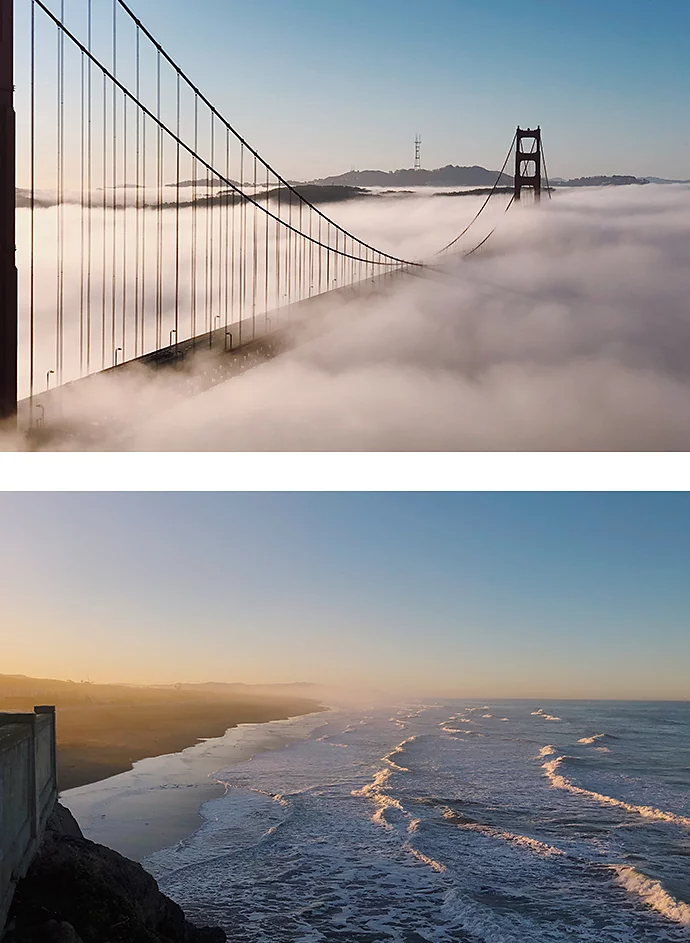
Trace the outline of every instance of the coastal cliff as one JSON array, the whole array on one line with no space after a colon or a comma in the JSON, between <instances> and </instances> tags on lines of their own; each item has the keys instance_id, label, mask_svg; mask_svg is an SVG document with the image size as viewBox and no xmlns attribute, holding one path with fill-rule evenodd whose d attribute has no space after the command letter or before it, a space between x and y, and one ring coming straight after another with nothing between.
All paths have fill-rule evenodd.
<instances>
[{"instance_id":1,"label":"coastal cliff","mask_svg":"<svg viewBox=\"0 0 690 943\"><path fill-rule=\"evenodd\" d=\"M181 908L160 891L156 882L141 866L111 849L87 840L69 811L59 804L48 823L43 841L26 875L18 884L9 917L4 943L225 943L226 935L220 928L198 928L187 921Z\"/></svg>"}]
</instances>

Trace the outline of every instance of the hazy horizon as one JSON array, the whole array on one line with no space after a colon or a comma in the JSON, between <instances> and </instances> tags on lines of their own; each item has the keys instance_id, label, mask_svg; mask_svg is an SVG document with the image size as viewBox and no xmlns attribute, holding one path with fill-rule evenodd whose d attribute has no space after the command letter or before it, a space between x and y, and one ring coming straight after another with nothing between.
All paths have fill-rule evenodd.
<instances>
[{"instance_id":1,"label":"hazy horizon","mask_svg":"<svg viewBox=\"0 0 690 943\"><path fill-rule=\"evenodd\" d=\"M324 696L324 692L342 696L342 700L352 704L359 704L368 697L376 697L378 702L392 704L401 702L420 703L437 699L467 701L472 702L481 700L527 702L542 700L550 703L567 702L682 703L690 702L690 693L682 697L604 697L554 696L537 692L511 696L495 693L490 690L469 695L461 691L414 692L390 689L350 689L345 686L323 684L318 681L298 681L292 680L270 681L257 680L239 681L232 679L220 680L216 677L163 679L134 681L110 679L106 680L76 679L67 677L40 677L14 672L2 672L0 676L0 686L4 678L24 678L28 681L65 683L103 687L156 688L169 688L180 686L199 687L205 685L239 686L254 689L261 689L295 687L316 688L317 692L301 691L301 696L317 701Z\"/></svg>"}]
</instances>

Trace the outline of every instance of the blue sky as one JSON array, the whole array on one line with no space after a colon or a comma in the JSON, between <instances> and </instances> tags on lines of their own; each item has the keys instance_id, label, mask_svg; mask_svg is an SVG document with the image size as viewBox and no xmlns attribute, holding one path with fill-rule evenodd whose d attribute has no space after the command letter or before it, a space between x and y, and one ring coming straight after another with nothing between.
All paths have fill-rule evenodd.
<instances>
[{"instance_id":1,"label":"blue sky","mask_svg":"<svg viewBox=\"0 0 690 943\"><path fill-rule=\"evenodd\" d=\"M685 118L690 90L690 71L687 67L690 4L681 0L521 0L520 4L503 0L346 0L195 0L129 0L135 12L240 132L287 176L300 178L358 168L410 166L415 133L422 133L424 166L478 163L495 169L501 165L516 125L542 125L546 158L553 176L624 173L690 178L690 126ZM112 18L111 0L93 0L95 16L104 24ZM85 6L86 0L66 0L67 19ZM26 19L20 0L18 20ZM59 0L47 0L57 10Z\"/></svg>"},{"instance_id":2,"label":"blue sky","mask_svg":"<svg viewBox=\"0 0 690 943\"><path fill-rule=\"evenodd\" d=\"M9 644L5 644L2 671L104 681L240 680L250 682L308 680L421 694L480 696L690 697L690 495L678 494L211 494L2 494L0 500L4 537L1 550L3 614Z\"/></svg>"}]
</instances>

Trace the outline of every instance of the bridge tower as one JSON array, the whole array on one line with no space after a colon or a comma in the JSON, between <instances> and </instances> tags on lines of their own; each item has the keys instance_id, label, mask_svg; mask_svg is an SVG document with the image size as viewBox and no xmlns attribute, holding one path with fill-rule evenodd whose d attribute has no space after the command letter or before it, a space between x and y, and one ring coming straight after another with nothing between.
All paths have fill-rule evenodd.
<instances>
[{"instance_id":1,"label":"bridge tower","mask_svg":"<svg viewBox=\"0 0 690 943\"><path fill-rule=\"evenodd\" d=\"M539 202L541 194L541 178L542 156L541 131L539 126L535 129L522 129L518 126L516 133L515 173L514 178L514 199L520 202L522 189L533 189L535 202ZM532 141L531 145L522 143ZM524 149L529 146L529 150Z\"/></svg>"},{"instance_id":2,"label":"bridge tower","mask_svg":"<svg viewBox=\"0 0 690 943\"><path fill-rule=\"evenodd\" d=\"M15 257L15 132L13 48L13 12L14 0L0 0L0 421L15 418L17 402L17 275Z\"/></svg>"},{"instance_id":3,"label":"bridge tower","mask_svg":"<svg viewBox=\"0 0 690 943\"><path fill-rule=\"evenodd\" d=\"M415 157L414 170L421 170L421 146L422 142L421 135L417 134L415 138Z\"/></svg>"}]
</instances>

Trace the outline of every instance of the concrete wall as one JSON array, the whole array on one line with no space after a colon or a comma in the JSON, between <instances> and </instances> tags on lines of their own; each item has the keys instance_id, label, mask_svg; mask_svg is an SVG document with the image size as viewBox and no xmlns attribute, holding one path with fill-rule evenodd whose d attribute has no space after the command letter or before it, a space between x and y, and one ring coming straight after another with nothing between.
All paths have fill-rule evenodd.
<instances>
[{"instance_id":1,"label":"concrete wall","mask_svg":"<svg viewBox=\"0 0 690 943\"><path fill-rule=\"evenodd\" d=\"M34 713L0 713L0 935L1 937L16 884L26 871L37 849L47 821L55 806L57 798L56 742L55 737L55 712L53 707L36 707Z\"/></svg>"}]
</instances>

